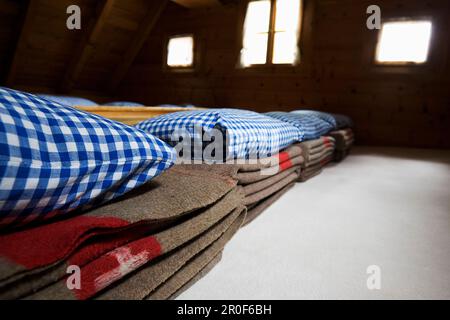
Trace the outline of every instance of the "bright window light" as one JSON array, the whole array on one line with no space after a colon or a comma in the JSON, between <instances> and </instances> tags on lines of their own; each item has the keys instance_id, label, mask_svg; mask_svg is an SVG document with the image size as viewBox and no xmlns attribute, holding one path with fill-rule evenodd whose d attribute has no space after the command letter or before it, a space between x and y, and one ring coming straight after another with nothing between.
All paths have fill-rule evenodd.
<instances>
[{"instance_id":1,"label":"bright window light","mask_svg":"<svg viewBox=\"0 0 450 320\"><path fill-rule=\"evenodd\" d=\"M249 2L245 20L244 31L243 49L242 50L241 57L242 65L247 66L258 64L265 64L267 57L267 51L269 32L271 5L271 0L265 0L263 1L255 1Z\"/></svg>"},{"instance_id":2,"label":"bright window light","mask_svg":"<svg viewBox=\"0 0 450 320\"><path fill-rule=\"evenodd\" d=\"M246 15L244 28L243 47L241 54L241 62L243 66L259 65L268 63L279 64L292 64L296 62L298 54L298 46L297 46L300 24L301 4L301 0L261 0L249 2ZM268 57L271 57L271 61L267 61Z\"/></svg>"},{"instance_id":3,"label":"bright window light","mask_svg":"<svg viewBox=\"0 0 450 320\"><path fill-rule=\"evenodd\" d=\"M419 64L427 61L432 29L432 23L429 21L399 21L397 22L389 22L383 24L377 50L376 61L380 63L400 63L414 63Z\"/></svg>"},{"instance_id":4,"label":"bright window light","mask_svg":"<svg viewBox=\"0 0 450 320\"><path fill-rule=\"evenodd\" d=\"M168 43L167 64L170 67L189 67L193 66L194 48L194 41L193 36L181 36L183 37L177 36L179 37L174 37L170 38Z\"/></svg>"},{"instance_id":5,"label":"bright window light","mask_svg":"<svg viewBox=\"0 0 450 320\"><path fill-rule=\"evenodd\" d=\"M301 0L276 0L276 10L274 42L272 63L277 64L292 64L297 60L298 50L298 45L297 45L299 30L300 10Z\"/></svg>"}]
</instances>

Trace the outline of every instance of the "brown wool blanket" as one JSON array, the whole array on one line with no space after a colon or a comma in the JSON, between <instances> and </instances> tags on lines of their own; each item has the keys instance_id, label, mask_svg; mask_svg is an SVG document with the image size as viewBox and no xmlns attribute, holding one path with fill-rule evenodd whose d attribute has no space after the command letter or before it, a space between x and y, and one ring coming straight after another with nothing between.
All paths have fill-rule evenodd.
<instances>
[{"instance_id":1,"label":"brown wool blanket","mask_svg":"<svg viewBox=\"0 0 450 320\"><path fill-rule=\"evenodd\" d=\"M308 168L324 162L324 160L328 158L334 154L335 150L332 148L328 149L323 152L314 156L314 158L309 161L305 164L304 168Z\"/></svg>"},{"instance_id":2,"label":"brown wool blanket","mask_svg":"<svg viewBox=\"0 0 450 320\"><path fill-rule=\"evenodd\" d=\"M257 163L248 163L236 164L238 169L238 173L259 171L265 168L273 167L277 167L277 166L281 167L279 171L281 171L287 167L289 162L301 156L303 152L299 144L295 144L288 147L282 151L275 155L267 158L261 159L254 161Z\"/></svg>"},{"instance_id":3,"label":"brown wool blanket","mask_svg":"<svg viewBox=\"0 0 450 320\"><path fill-rule=\"evenodd\" d=\"M274 176L272 176L260 181L242 186L243 193L244 193L246 197L249 197L259 192L267 189L271 187L277 183L290 176L294 173L299 174L300 172L300 166L296 166L296 167L291 168L280 173Z\"/></svg>"},{"instance_id":4,"label":"brown wool blanket","mask_svg":"<svg viewBox=\"0 0 450 320\"><path fill-rule=\"evenodd\" d=\"M334 155L334 161L336 162L340 162L344 160L350 153L350 149L347 150L337 151L336 151Z\"/></svg>"},{"instance_id":5,"label":"brown wool blanket","mask_svg":"<svg viewBox=\"0 0 450 320\"><path fill-rule=\"evenodd\" d=\"M320 161L302 170L300 174L299 181L301 182L305 182L318 175L322 172L323 167L324 167L332 161L334 156L333 153L330 153L321 158Z\"/></svg>"},{"instance_id":6,"label":"brown wool blanket","mask_svg":"<svg viewBox=\"0 0 450 320\"><path fill-rule=\"evenodd\" d=\"M66 276L66 270L69 265L84 266L113 250L143 237L147 234L157 233L205 211L204 209L212 206L227 196L229 201L228 212L242 203L242 196L236 190L236 181L227 176L175 166L161 176L121 198L104 206L72 218L27 230L0 236L0 298L5 299L18 298L37 290ZM152 241L155 248L162 246L155 237Z\"/></svg>"},{"instance_id":7,"label":"brown wool blanket","mask_svg":"<svg viewBox=\"0 0 450 320\"><path fill-rule=\"evenodd\" d=\"M242 202L242 195L235 189L234 189L213 205L206 208L200 213L182 223L176 225L158 233L135 240L113 250L93 260L81 267L81 289L69 290L66 285L66 279L63 279L45 288L29 297L32 299L74 299L83 300L93 297L127 275L155 259L160 257L177 249L203 233L228 215L238 207Z\"/></svg>"},{"instance_id":8,"label":"brown wool blanket","mask_svg":"<svg viewBox=\"0 0 450 320\"><path fill-rule=\"evenodd\" d=\"M314 140L302 142L300 145L303 151L304 162L302 167L305 168L311 165L316 163L313 162L322 157L326 154L333 153L335 148L335 139L331 137L321 137L321 138Z\"/></svg>"},{"instance_id":9,"label":"brown wool blanket","mask_svg":"<svg viewBox=\"0 0 450 320\"><path fill-rule=\"evenodd\" d=\"M354 143L355 139L355 137L352 129L349 128L347 129L335 131L330 133L330 136L334 138L336 142L336 150L341 151L347 150L351 148Z\"/></svg>"},{"instance_id":10,"label":"brown wool blanket","mask_svg":"<svg viewBox=\"0 0 450 320\"><path fill-rule=\"evenodd\" d=\"M206 267L205 267L190 280L186 283L168 298L169 300L173 300L180 296L183 293L189 289L196 283L202 279L205 276L221 261L223 252L221 252L215 256L207 265Z\"/></svg>"},{"instance_id":11,"label":"brown wool blanket","mask_svg":"<svg viewBox=\"0 0 450 320\"><path fill-rule=\"evenodd\" d=\"M205 273L208 266L223 250L227 243L238 230L244 220L244 216L241 216L239 220L231 226L227 232L207 248L201 252L192 259L181 269L154 291L146 297L146 299L157 300L169 299L173 295L177 293L183 286L190 282L193 284L192 280L198 276L202 271Z\"/></svg>"},{"instance_id":12,"label":"brown wool blanket","mask_svg":"<svg viewBox=\"0 0 450 320\"><path fill-rule=\"evenodd\" d=\"M210 171L216 174L220 174L225 178L234 180L240 185L246 185L261 181L297 166L301 165L304 161L302 154L302 149L298 143L287 148L278 154L268 158L255 160L239 160L222 164L202 164L182 165L185 167L193 170Z\"/></svg>"},{"instance_id":13,"label":"brown wool blanket","mask_svg":"<svg viewBox=\"0 0 450 320\"><path fill-rule=\"evenodd\" d=\"M274 203L278 200L288 191L295 185L295 183L291 183L286 186L280 190L269 197L258 202L251 206L248 210L244 224L244 226L248 225L249 224L259 216L268 208Z\"/></svg>"},{"instance_id":14,"label":"brown wool blanket","mask_svg":"<svg viewBox=\"0 0 450 320\"><path fill-rule=\"evenodd\" d=\"M264 189L255 193L248 195L246 195L244 199L244 203L246 206L250 206L262 200L267 198L276 193L288 185L298 180L300 172L298 170L293 172L286 177Z\"/></svg>"},{"instance_id":15,"label":"brown wool blanket","mask_svg":"<svg viewBox=\"0 0 450 320\"><path fill-rule=\"evenodd\" d=\"M237 231L241 225L245 216L245 208L242 207L237 209L231 214L201 235L184 246L139 270L123 281L98 296L97 299L107 300L130 299L137 300L146 298L180 271L189 266L196 257L207 248L214 244L222 243L218 246L222 248L225 244ZM184 277L176 276L177 282L177 289L189 279Z\"/></svg>"}]
</instances>

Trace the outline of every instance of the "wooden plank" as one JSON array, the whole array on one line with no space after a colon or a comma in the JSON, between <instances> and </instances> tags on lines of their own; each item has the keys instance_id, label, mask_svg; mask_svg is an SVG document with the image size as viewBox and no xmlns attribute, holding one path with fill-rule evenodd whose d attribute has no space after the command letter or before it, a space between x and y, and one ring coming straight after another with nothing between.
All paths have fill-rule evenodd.
<instances>
[{"instance_id":1,"label":"wooden plank","mask_svg":"<svg viewBox=\"0 0 450 320\"><path fill-rule=\"evenodd\" d=\"M109 90L114 91L121 82L124 77L129 69L134 60L136 56L139 52L146 41L149 35L169 1L167 0L162 0L154 6L151 6L149 10L143 20L138 31L129 48L123 57L122 62L115 71L113 75L109 84Z\"/></svg>"},{"instance_id":2,"label":"wooden plank","mask_svg":"<svg viewBox=\"0 0 450 320\"><path fill-rule=\"evenodd\" d=\"M16 48L15 48L12 60L6 80L7 86L13 86L17 72L17 68L19 64L20 60L20 54L26 50L27 46L27 39L29 35L33 28L34 14L38 6L38 0L29 0L26 11L23 24L17 40Z\"/></svg>"},{"instance_id":3,"label":"wooden plank","mask_svg":"<svg viewBox=\"0 0 450 320\"><path fill-rule=\"evenodd\" d=\"M130 125L134 125L142 121L155 117L175 112L193 110L205 110L202 108L194 108L172 107L174 108L166 107L130 107L124 106L120 107L114 106L76 106L75 108L98 115L102 116L106 118L121 122Z\"/></svg>"},{"instance_id":4,"label":"wooden plank","mask_svg":"<svg viewBox=\"0 0 450 320\"><path fill-rule=\"evenodd\" d=\"M96 13L89 24L89 26L83 37L83 38L73 56L61 83L60 91L65 92L69 92L76 81L84 65L91 53L95 48L95 44L110 14L116 0L103 0L99 6Z\"/></svg>"},{"instance_id":5,"label":"wooden plank","mask_svg":"<svg viewBox=\"0 0 450 320\"><path fill-rule=\"evenodd\" d=\"M174 2L178 4L187 8L193 8L210 7L217 6L221 4L219 0L171 0Z\"/></svg>"}]
</instances>

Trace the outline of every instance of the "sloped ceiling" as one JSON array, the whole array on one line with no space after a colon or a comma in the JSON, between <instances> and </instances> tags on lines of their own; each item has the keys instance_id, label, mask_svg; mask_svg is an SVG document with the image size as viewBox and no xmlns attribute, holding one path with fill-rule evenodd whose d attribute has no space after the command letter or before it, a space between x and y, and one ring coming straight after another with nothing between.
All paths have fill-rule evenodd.
<instances>
[{"instance_id":1,"label":"sloped ceiling","mask_svg":"<svg viewBox=\"0 0 450 320\"><path fill-rule=\"evenodd\" d=\"M75 91L89 91L111 93L118 87L145 41L162 14L174 11L213 7L233 3L234 0L161 0L155 1L139 0L0 0L0 84L25 90L67 93ZM78 5L81 10L81 30L69 30L66 26L67 15L66 10L69 5Z\"/></svg>"},{"instance_id":2,"label":"sloped ceiling","mask_svg":"<svg viewBox=\"0 0 450 320\"><path fill-rule=\"evenodd\" d=\"M170 1L166 0L153 1L141 0L0 0L0 84L25 90L68 93L75 90L81 91L114 92L151 30ZM78 5L81 10L81 30L69 30L66 26L67 15L66 10L69 5Z\"/></svg>"},{"instance_id":3,"label":"sloped ceiling","mask_svg":"<svg viewBox=\"0 0 450 320\"><path fill-rule=\"evenodd\" d=\"M171 0L174 2L187 8L192 8L209 7L218 6L221 4L219 0Z\"/></svg>"}]
</instances>

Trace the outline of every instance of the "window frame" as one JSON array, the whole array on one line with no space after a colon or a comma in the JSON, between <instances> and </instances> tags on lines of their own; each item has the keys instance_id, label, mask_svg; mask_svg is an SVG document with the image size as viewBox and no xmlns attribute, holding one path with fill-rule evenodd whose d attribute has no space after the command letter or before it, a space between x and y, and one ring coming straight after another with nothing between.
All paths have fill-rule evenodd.
<instances>
[{"instance_id":1,"label":"window frame","mask_svg":"<svg viewBox=\"0 0 450 320\"><path fill-rule=\"evenodd\" d=\"M378 32L374 49L373 51L372 64L378 67L389 67L396 68L413 67L413 68L430 66L434 47L434 42L433 40L434 36L435 24L432 18L428 16L419 16L415 17L400 17L385 19L382 22L382 28ZM416 22L424 22L426 21L431 23L432 30L428 48L428 52L426 61L419 63L411 61L393 61L383 62L377 60L378 52L381 41L383 27L385 23Z\"/></svg>"},{"instance_id":2,"label":"window frame","mask_svg":"<svg viewBox=\"0 0 450 320\"><path fill-rule=\"evenodd\" d=\"M274 42L276 31L275 32L276 10L276 0L270 0L271 4L269 27L268 36L268 41L266 57L266 62L264 63L251 64L247 66L240 65L242 69L253 69L258 68L260 69L278 67L283 68L294 67L300 64L301 56L301 40L303 24L304 6L304 0L300 0L299 11L299 22L297 38L297 42L298 58L292 63L273 63L273 58ZM244 24L248 8L249 3L256 0L246 0L244 8L243 18ZM243 23L242 26L240 36L241 50L245 34L244 25ZM241 59L241 55L239 55L239 59Z\"/></svg>"},{"instance_id":3,"label":"window frame","mask_svg":"<svg viewBox=\"0 0 450 320\"><path fill-rule=\"evenodd\" d=\"M163 66L163 70L170 72L195 72L197 68L199 59L198 54L198 48L197 39L194 33L190 32L191 33L178 33L166 34L164 43ZM185 37L192 37L193 41L193 58L192 65L188 66L168 66L168 60L169 50L168 45L170 40L176 38L182 38Z\"/></svg>"}]
</instances>

